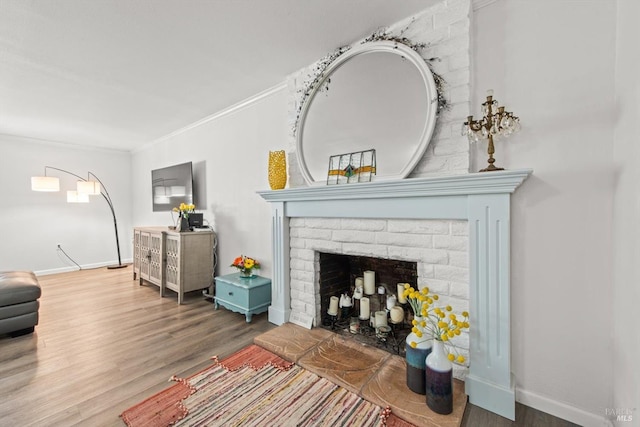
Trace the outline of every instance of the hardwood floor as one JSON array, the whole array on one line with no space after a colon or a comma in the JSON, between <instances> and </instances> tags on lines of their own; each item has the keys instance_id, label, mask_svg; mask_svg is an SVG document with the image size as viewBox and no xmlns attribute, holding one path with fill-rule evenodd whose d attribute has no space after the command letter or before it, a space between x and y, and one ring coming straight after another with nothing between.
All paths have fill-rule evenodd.
<instances>
[{"instance_id":1,"label":"hardwood floor","mask_svg":"<svg viewBox=\"0 0 640 427\"><path fill-rule=\"evenodd\" d=\"M119 416L122 411L170 385L168 381L172 375L186 377L210 365L212 355L224 357L252 343L254 337L274 327L268 322L266 313L254 316L251 324L246 324L244 316L224 309L214 310L212 302L198 292L187 294L183 305L177 306L177 295L170 291L161 299L157 287L150 284L140 285L132 279L132 267L119 270L97 269L39 277L43 293L40 302L40 321L34 334L15 338L0 335L0 426L124 426ZM512 422L468 403L462 426L574 426L572 424L522 405L517 405L517 422Z\"/></svg>"},{"instance_id":2,"label":"hardwood floor","mask_svg":"<svg viewBox=\"0 0 640 427\"><path fill-rule=\"evenodd\" d=\"M148 284L141 286L134 280L132 267L118 270L97 269L39 277L42 290L39 324L34 334L15 338L0 336L0 425L5 426L99 426L124 425L118 416L122 411L170 385L167 380L173 375L186 377L210 365L212 356L225 357L253 342L252 338L276 326L268 323L266 313L254 316L251 324L246 324L244 316L224 309L214 310L213 304L198 292L187 294L184 305L177 306L177 295L169 290L166 298L160 298L157 286Z\"/></svg>"}]
</instances>

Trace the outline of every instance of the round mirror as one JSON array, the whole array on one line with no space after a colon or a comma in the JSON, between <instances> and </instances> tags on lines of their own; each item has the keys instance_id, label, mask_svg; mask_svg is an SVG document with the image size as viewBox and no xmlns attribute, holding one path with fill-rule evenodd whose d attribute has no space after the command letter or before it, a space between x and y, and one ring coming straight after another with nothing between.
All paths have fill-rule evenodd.
<instances>
[{"instance_id":1,"label":"round mirror","mask_svg":"<svg viewBox=\"0 0 640 427\"><path fill-rule=\"evenodd\" d=\"M435 83L431 72L421 56L409 47L395 42L380 41L366 43L353 48L341 55L328 67L319 83L313 88L301 110L296 137L297 154L302 174L309 184L326 184L330 156L372 149L376 149L376 180L405 178L422 157L430 141L435 125L437 109L437 95Z\"/></svg>"}]
</instances>

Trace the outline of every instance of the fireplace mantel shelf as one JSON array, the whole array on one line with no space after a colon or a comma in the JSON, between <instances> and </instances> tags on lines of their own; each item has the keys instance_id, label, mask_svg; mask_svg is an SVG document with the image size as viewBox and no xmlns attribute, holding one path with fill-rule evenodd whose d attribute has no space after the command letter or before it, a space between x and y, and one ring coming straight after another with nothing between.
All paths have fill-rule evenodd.
<instances>
[{"instance_id":1,"label":"fireplace mantel shelf","mask_svg":"<svg viewBox=\"0 0 640 427\"><path fill-rule=\"evenodd\" d=\"M532 169L525 169L483 173L473 173L469 174L427 178L419 178L338 185L301 187L274 191L259 191L258 194L268 202L308 201L323 200L383 199L407 197L423 197L513 193L518 186L532 173Z\"/></svg>"},{"instance_id":2,"label":"fireplace mantel shelf","mask_svg":"<svg viewBox=\"0 0 640 427\"><path fill-rule=\"evenodd\" d=\"M512 194L533 172L529 169L478 173L426 178L420 178L325 186L313 186L257 193L271 205L272 213L273 261L272 304L269 308L269 320L277 325L287 322L292 314L290 280L290 249L289 218L308 218L437 219L455 219L468 221L469 245L469 310L472 327L470 331L470 368L464 385L471 403L513 420L515 416L515 380L511 371L510 293L510 199Z\"/></svg>"}]
</instances>

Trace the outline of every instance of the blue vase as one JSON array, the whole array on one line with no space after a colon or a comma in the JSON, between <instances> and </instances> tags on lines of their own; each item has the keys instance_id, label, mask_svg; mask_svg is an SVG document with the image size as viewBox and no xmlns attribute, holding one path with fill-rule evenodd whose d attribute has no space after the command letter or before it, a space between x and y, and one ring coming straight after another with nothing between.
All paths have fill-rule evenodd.
<instances>
[{"instance_id":1,"label":"blue vase","mask_svg":"<svg viewBox=\"0 0 640 427\"><path fill-rule=\"evenodd\" d=\"M424 337L420 338L412 331L407 337L405 342L406 376L407 385L409 389L418 394L425 395L426 391L425 379L426 359L431 352L432 348L432 344L431 339L427 341ZM416 348L411 347L410 342L416 342Z\"/></svg>"}]
</instances>

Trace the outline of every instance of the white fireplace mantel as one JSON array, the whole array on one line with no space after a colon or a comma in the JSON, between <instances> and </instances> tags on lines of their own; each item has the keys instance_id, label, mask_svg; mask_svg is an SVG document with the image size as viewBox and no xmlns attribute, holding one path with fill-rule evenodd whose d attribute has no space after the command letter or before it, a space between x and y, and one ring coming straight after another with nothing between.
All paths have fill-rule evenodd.
<instances>
[{"instance_id":1,"label":"white fireplace mantel","mask_svg":"<svg viewBox=\"0 0 640 427\"><path fill-rule=\"evenodd\" d=\"M470 362L469 373L465 381L465 389L471 403L513 420L515 416L515 381L511 372L510 322L510 195L533 171L529 169L437 177L327 186L317 186L258 192L272 207L273 278L272 283L272 304L269 308L269 320L278 325L287 322L290 314L289 261L289 217L409 219L456 219L467 220L469 225L470 313Z\"/></svg>"}]
</instances>

